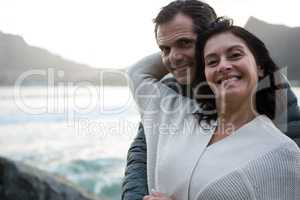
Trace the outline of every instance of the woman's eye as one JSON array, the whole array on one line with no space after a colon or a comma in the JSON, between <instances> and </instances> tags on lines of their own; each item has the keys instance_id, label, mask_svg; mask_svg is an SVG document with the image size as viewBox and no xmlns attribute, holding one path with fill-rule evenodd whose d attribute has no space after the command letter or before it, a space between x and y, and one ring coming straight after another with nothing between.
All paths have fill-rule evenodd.
<instances>
[{"instance_id":1,"label":"woman's eye","mask_svg":"<svg viewBox=\"0 0 300 200\"><path fill-rule=\"evenodd\" d=\"M237 59L241 57L242 55L243 54L236 52L238 53L233 53L229 55L229 58L233 59Z\"/></svg>"},{"instance_id":2,"label":"woman's eye","mask_svg":"<svg viewBox=\"0 0 300 200\"><path fill-rule=\"evenodd\" d=\"M208 60L210 61L206 61L206 65L211 67L212 66L213 66L217 64L217 60Z\"/></svg>"}]
</instances>

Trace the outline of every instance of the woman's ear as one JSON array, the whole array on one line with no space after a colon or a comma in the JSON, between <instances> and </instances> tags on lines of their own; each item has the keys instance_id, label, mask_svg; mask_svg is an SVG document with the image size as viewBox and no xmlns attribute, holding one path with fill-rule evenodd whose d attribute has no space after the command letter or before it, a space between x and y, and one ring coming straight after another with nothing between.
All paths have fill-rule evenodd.
<instances>
[{"instance_id":1,"label":"woman's ear","mask_svg":"<svg viewBox=\"0 0 300 200\"><path fill-rule=\"evenodd\" d=\"M259 78L263 78L264 76L264 70L263 69L259 64L258 68L258 72L257 70L258 76Z\"/></svg>"}]
</instances>

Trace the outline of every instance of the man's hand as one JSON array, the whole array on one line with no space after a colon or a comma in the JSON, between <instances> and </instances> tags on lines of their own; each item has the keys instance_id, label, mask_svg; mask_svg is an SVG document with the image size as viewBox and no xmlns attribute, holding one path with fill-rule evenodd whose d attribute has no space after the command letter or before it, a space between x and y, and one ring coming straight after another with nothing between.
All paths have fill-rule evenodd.
<instances>
[{"instance_id":1,"label":"man's hand","mask_svg":"<svg viewBox=\"0 0 300 200\"><path fill-rule=\"evenodd\" d=\"M152 192L151 195L148 195L144 196L143 200L175 200L171 198L169 197L168 197L165 195L159 192Z\"/></svg>"}]
</instances>

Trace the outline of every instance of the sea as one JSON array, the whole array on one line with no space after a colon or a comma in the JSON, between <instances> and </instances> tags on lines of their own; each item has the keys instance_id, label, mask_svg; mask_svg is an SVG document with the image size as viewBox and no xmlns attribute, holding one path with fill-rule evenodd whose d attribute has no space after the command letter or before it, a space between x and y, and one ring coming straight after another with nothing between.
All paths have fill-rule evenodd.
<instances>
[{"instance_id":1,"label":"sea","mask_svg":"<svg viewBox=\"0 0 300 200\"><path fill-rule=\"evenodd\" d=\"M90 87L86 86L38 87L0 87L0 155L16 161L20 161L48 172L65 178L74 184L102 198L115 200L120 199L122 179L124 175L127 151L136 134L140 118L128 87Z\"/></svg>"},{"instance_id":2,"label":"sea","mask_svg":"<svg viewBox=\"0 0 300 200\"><path fill-rule=\"evenodd\" d=\"M121 185L125 168L127 151L137 132L138 124L140 120L139 114L128 87L113 87L107 86L99 87L83 85L76 86L42 87L0 87L0 155L14 160L19 161L65 178L83 189L104 199L116 200L121 198ZM300 94L300 88L293 88L299 100Z\"/></svg>"}]
</instances>

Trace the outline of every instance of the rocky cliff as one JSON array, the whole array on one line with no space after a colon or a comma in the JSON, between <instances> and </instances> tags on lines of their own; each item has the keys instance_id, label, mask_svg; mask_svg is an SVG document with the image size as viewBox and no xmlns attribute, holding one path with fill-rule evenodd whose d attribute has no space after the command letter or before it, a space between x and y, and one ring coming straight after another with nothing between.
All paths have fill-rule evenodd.
<instances>
[{"instance_id":1,"label":"rocky cliff","mask_svg":"<svg viewBox=\"0 0 300 200\"><path fill-rule=\"evenodd\" d=\"M101 69L95 68L66 59L45 49L29 45L21 36L11 34L7 34L0 31L0 85L14 85L17 78L26 72L30 72L30 70L39 70L40 73L44 73L46 75L29 75L23 83L25 85L48 85L50 75L56 85L57 84L62 82L67 83L68 82L76 83L85 81L94 84L101 85L99 84L112 85L126 85L126 79L120 76L121 70L112 70L104 66ZM47 69L53 70L50 73ZM106 72L104 76L102 72Z\"/></svg>"},{"instance_id":2,"label":"rocky cliff","mask_svg":"<svg viewBox=\"0 0 300 200\"><path fill-rule=\"evenodd\" d=\"M270 24L261 20L257 19L251 16L246 24L245 28L256 35L261 39L262 39L270 51L271 55L277 63L279 67L287 67L287 71L288 79L298 85L300 85L300 61L299 57L300 53L300 27L290 27L283 25Z\"/></svg>"},{"instance_id":3,"label":"rocky cliff","mask_svg":"<svg viewBox=\"0 0 300 200\"><path fill-rule=\"evenodd\" d=\"M3 200L101 200L96 197L92 195L87 193L73 185L65 179L51 175L47 173L19 162L15 162L5 158L0 157L0 199Z\"/></svg>"}]
</instances>

